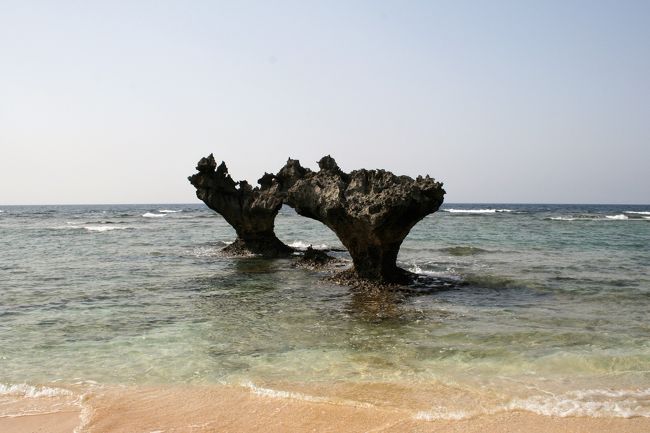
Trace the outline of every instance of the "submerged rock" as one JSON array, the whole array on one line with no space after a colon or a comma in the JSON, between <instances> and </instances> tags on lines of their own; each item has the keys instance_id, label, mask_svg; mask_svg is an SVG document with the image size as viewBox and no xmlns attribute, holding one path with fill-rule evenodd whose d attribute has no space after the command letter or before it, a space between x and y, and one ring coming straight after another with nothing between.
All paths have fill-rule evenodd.
<instances>
[{"instance_id":1,"label":"submerged rock","mask_svg":"<svg viewBox=\"0 0 650 433\"><path fill-rule=\"evenodd\" d=\"M325 156L318 163L320 169L317 173L300 166L299 161L290 159L278 173L276 179L288 205L294 208L298 214L320 221L333 230L350 254L354 265L353 271L356 276L371 281L406 283L411 279L408 272L397 267L396 260L402 242L414 225L424 217L438 210L443 201L445 192L441 184L428 176L415 179L407 176L397 176L385 170L355 170L348 174L342 171L331 156Z\"/></svg>"},{"instance_id":2,"label":"submerged rock","mask_svg":"<svg viewBox=\"0 0 650 433\"><path fill-rule=\"evenodd\" d=\"M253 188L247 181L236 182L232 179L224 162L217 166L214 156L211 154L199 161L196 168L199 172L187 178L196 189L196 194L207 206L223 216L226 221L235 229L237 236L235 242L226 247L223 251L236 255L257 254L269 257L285 256L292 253L293 249L280 241L274 233L274 220L283 203L283 195L279 190L279 185L273 174L265 173L263 177L257 181L261 186Z\"/></svg>"},{"instance_id":3,"label":"submerged rock","mask_svg":"<svg viewBox=\"0 0 650 433\"><path fill-rule=\"evenodd\" d=\"M330 251L338 251L336 250L326 250L314 249L311 245L298 256L292 265L294 267L304 268L314 270L333 272L336 270L347 267L349 261L332 256L327 253Z\"/></svg>"}]
</instances>

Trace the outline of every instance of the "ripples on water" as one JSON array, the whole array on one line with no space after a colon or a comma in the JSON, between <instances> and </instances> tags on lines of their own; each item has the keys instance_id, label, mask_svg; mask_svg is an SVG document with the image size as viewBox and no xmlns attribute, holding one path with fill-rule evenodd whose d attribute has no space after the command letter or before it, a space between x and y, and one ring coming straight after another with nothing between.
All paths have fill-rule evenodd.
<instances>
[{"instance_id":1,"label":"ripples on water","mask_svg":"<svg viewBox=\"0 0 650 433\"><path fill-rule=\"evenodd\" d=\"M127 206L2 206L0 221L0 384L93 380L105 383L252 383L340 381L433 384L479 393L486 388L516 409L527 405L575 414L593 407L607 415L615 403L628 414L650 416L650 247L650 206L451 205L418 223L404 243L398 262L412 271L460 283L456 286L401 293L356 293L323 280L321 273L291 267L291 261L220 257L218 251L235 237L223 219L202 205L131 205ZM278 236L292 246L343 247L326 227L283 208L275 224Z\"/></svg>"}]
</instances>

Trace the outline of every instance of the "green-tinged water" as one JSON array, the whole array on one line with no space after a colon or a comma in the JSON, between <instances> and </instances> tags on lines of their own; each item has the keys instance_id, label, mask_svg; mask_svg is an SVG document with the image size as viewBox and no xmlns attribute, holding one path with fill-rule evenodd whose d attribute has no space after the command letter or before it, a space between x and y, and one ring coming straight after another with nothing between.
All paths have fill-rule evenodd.
<instances>
[{"instance_id":1,"label":"green-tinged water","mask_svg":"<svg viewBox=\"0 0 650 433\"><path fill-rule=\"evenodd\" d=\"M78 206L0 207L0 384L71 382L82 380L121 384L327 382L388 382L449 385L467 393L497 393L514 408L534 408L539 412L617 416L650 416L650 206L489 205L451 205L418 223L404 243L398 261L409 270L454 282L453 287L426 287L409 294L361 294L323 280L323 273L293 267L291 259L225 258L217 252L234 237L234 231L217 215L202 205L132 205L124 206ZM275 224L278 236L292 246L342 247L326 227L283 208Z\"/></svg>"}]
</instances>

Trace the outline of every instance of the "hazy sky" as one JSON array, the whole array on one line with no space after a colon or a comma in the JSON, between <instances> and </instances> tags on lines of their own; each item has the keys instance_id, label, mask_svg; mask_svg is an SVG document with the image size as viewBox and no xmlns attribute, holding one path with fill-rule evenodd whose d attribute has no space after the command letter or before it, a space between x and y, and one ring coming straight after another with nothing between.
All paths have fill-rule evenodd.
<instances>
[{"instance_id":1,"label":"hazy sky","mask_svg":"<svg viewBox=\"0 0 650 433\"><path fill-rule=\"evenodd\" d=\"M336 2L100 1L0 1L0 204L196 202L193 187L186 181L199 158L213 152L218 160L226 160L233 178L254 181L265 171L276 172L290 155L313 169L321 155L331 154L343 169L384 168L399 174L428 174L445 183L448 202L545 202L650 203L650 1L511 1Z\"/></svg>"}]
</instances>

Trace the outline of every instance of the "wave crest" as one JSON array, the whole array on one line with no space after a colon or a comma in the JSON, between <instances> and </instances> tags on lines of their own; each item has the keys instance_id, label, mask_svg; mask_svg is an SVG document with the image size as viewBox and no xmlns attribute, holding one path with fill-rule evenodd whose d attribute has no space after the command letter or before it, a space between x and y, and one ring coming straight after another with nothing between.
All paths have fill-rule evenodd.
<instances>
[{"instance_id":1,"label":"wave crest","mask_svg":"<svg viewBox=\"0 0 650 433\"><path fill-rule=\"evenodd\" d=\"M505 213L509 213L514 211L510 209L459 209L451 208L449 209L442 209L443 212L463 214L486 214Z\"/></svg>"},{"instance_id":2,"label":"wave crest","mask_svg":"<svg viewBox=\"0 0 650 433\"><path fill-rule=\"evenodd\" d=\"M67 390L59 388L54 388L43 386L34 386L26 384L0 384L0 395L17 396L19 397L36 398L50 397L67 396L73 395L73 393Z\"/></svg>"},{"instance_id":3,"label":"wave crest","mask_svg":"<svg viewBox=\"0 0 650 433\"><path fill-rule=\"evenodd\" d=\"M306 250L310 245L313 249L320 250L326 250L331 248L326 244L316 244L308 243L301 241L295 241L287 245L289 246L296 249L301 250Z\"/></svg>"}]
</instances>

